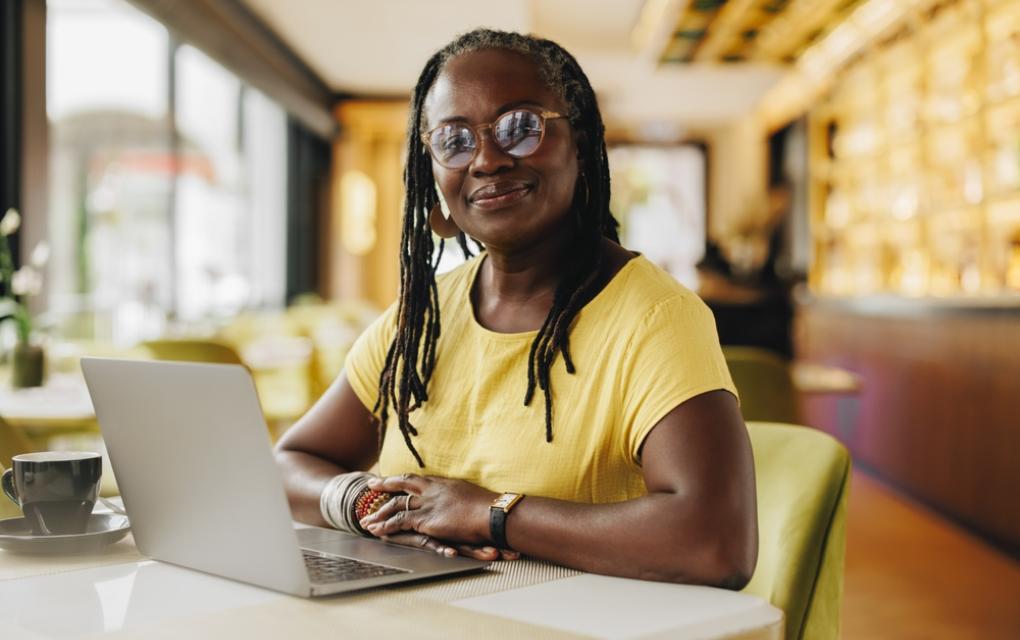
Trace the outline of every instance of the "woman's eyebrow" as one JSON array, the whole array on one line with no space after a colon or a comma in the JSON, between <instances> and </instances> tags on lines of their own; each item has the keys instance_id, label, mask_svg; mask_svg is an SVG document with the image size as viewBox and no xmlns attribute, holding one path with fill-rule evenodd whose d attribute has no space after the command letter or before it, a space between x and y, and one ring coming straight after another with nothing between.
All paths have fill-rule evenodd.
<instances>
[{"instance_id":1,"label":"woman's eyebrow","mask_svg":"<svg viewBox=\"0 0 1020 640\"><path fill-rule=\"evenodd\" d=\"M496 111L495 118L515 108L527 106L537 107L541 109L545 108L543 104L537 101L529 99L523 99L501 105ZM439 119L433 127L448 123L457 122L469 122L467 117L459 115L454 115Z\"/></svg>"}]
</instances>

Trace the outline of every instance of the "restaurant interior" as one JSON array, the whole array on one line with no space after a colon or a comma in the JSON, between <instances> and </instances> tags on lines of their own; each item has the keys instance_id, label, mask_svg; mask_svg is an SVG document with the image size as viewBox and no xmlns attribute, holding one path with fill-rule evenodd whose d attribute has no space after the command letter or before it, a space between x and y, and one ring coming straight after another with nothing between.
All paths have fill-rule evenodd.
<instances>
[{"instance_id":1,"label":"restaurant interior","mask_svg":"<svg viewBox=\"0 0 1020 640\"><path fill-rule=\"evenodd\" d=\"M387 0L367 3L320 0L2 0L0 35L0 466L31 450L106 450L78 362L84 356L242 364L252 376L272 441L284 434L340 374L353 341L398 298L408 99L425 60L456 35L479 26L540 35L569 49L591 79L605 121L614 213L621 224L621 245L640 252L708 303L748 423L793 423L830 436L852 458L852 471L832 489L812 571L832 583L816 593L844 638L1020 638L1020 148L1020 2L1013 0ZM771 598L786 615L786 638L813 638L809 592L800 614ZM436 271L449 272L468 258L450 242ZM815 482L795 459L787 488ZM118 496L116 479L107 459L101 495ZM20 517L19 507L0 497L0 518ZM10 578L1 568L16 555L0 550L0 586Z\"/></svg>"}]
</instances>

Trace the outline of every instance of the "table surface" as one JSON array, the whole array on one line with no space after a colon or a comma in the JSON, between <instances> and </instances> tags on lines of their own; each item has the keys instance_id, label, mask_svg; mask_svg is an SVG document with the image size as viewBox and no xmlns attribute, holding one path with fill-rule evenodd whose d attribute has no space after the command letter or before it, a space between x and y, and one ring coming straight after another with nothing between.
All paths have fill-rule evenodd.
<instances>
[{"instance_id":1,"label":"table surface","mask_svg":"<svg viewBox=\"0 0 1020 640\"><path fill-rule=\"evenodd\" d=\"M597 576L526 559L499 563L478 574L315 599L303 599L142 558L129 538L91 556L54 557L18 555L0 551L0 620L4 620L4 637L33 639L101 636L115 638L205 638L354 637L475 638L479 637L604 638L782 638L783 613L757 596L717 589Z\"/></svg>"},{"instance_id":2,"label":"table surface","mask_svg":"<svg viewBox=\"0 0 1020 640\"><path fill-rule=\"evenodd\" d=\"M0 416L13 425L24 428L41 428L62 430L95 427L95 412L83 378L79 373L58 373L49 376L43 386L24 389L12 389L8 384L0 384Z\"/></svg>"}]
</instances>

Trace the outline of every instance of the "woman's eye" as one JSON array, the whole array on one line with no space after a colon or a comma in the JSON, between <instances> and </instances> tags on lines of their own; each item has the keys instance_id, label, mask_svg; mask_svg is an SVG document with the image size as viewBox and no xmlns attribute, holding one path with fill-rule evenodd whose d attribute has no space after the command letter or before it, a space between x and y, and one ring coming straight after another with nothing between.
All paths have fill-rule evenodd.
<instances>
[{"instance_id":1,"label":"woman's eye","mask_svg":"<svg viewBox=\"0 0 1020 640\"><path fill-rule=\"evenodd\" d=\"M471 145L471 141L469 136L462 132L463 133L454 134L449 136L442 141L441 149L445 151L460 151L469 148Z\"/></svg>"}]
</instances>

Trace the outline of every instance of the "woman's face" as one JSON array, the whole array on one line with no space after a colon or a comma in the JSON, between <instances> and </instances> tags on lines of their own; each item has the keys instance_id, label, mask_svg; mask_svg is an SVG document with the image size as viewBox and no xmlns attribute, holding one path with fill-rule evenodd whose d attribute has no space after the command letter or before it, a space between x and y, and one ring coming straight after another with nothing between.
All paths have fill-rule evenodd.
<instances>
[{"instance_id":1,"label":"woman's face","mask_svg":"<svg viewBox=\"0 0 1020 640\"><path fill-rule=\"evenodd\" d=\"M470 165L460 170L447 169L433 161L433 172L454 220L461 229L490 248L510 250L529 247L544 241L555 241L570 222L569 212L578 171L577 149L572 130L566 118L546 120L545 136L537 151L524 158L513 158L495 144L488 129L483 130L479 150ZM520 107L566 113L566 106L544 83L534 62L524 55L511 51L492 49L467 53L450 60L435 82L425 102L425 129L429 130L446 122L461 121L473 125L490 123L507 111Z\"/></svg>"}]
</instances>

